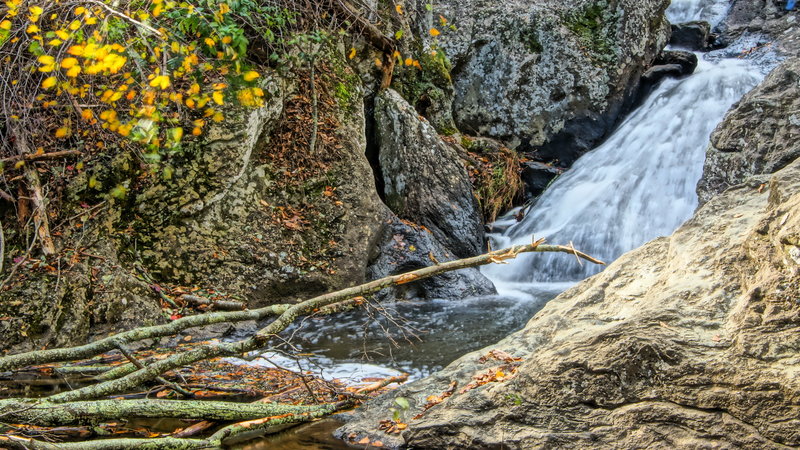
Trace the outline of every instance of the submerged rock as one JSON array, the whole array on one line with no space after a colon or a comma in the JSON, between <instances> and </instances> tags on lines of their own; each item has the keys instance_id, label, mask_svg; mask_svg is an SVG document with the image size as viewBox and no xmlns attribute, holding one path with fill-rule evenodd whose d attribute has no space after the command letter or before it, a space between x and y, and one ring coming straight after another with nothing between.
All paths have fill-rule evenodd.
<instances>
[{"instance_id":1,"label":"submerged rock","mask_svg":"<svg viewBox=\"0 0 800 450\"><path fill-rule=\"evenodd\" d=\"M457 31L448 31L437 38L453 64L452 75L455 89L454 110L455 120L461 132L497 138L522 150L538 149L544 160L557 159L567 165L603 138L615 124L635 94L639 78L666 43L670 29L664 15L669 0L599 0L568 2L551 0L535 2L518 0L503 2L486 2L481 0L437 1L437 11L457 27ZM431 24L421 21L425 31Z\"/></svg>"},{"instance_id":2,"label":"submerged rock","mask_svg":"<svg viewBox=\"0 0 800 450\"><path fill-rule=\"evenodd\" d=\"M698 184L698 197L703 204L719 193L746 180L749 176L775 172L800 156L800 60L797 56L784 62L771 73L762 84L745 96L716 129L712 135L704 167L703 175Z\"/></svg>"}]
</instances>

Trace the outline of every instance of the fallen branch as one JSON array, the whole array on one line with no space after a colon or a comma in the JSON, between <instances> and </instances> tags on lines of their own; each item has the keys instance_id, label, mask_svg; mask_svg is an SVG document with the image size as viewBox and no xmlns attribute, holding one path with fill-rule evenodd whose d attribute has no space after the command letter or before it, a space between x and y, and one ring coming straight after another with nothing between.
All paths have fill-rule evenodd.
<instances>
[{"instance_id":1,"label":"fallen branch","mask_svg":"<svg viewBox=\"0 0 800 450\"><path fill-rule=\"evenodd\" d=\"M19 161L31 162L61 159L72 156L80 156L82 153L76 150L67 150L63 151L50 152L46 153L17 155L1 159L0 162L4 163L13 163Z\"/></svg>"},{"instance_id":2,"label":"fallen branch","mask_svg":"<svg viewBox=\"0 0 800 450\"><path fill-rule=\"evenodd\" d=\"M394 275L353 287L316 297L286 308L276 319L249 338L235 342L206 345L183 352L162 360L117 379L50 396L47 400L56 403L63 403L104 397L129 390L152 380L168 371L203 360L217 357L241 355L265 347L270 339L282 331L300 317L314 312L326 306L352 298L372 294L385 288L424 279L455 270L500 262L514 258L520 254L534 252L560 252L573 254L595 263L602 262L583 253L565 246L553 245L543 245L541 240L530 244L512 247L469 258L447 262L399 275Z\"/></svg>"},{"instance_id":3,"label":"fallen branch","mask_svg":"<svg viewBox=\"0 0 800 450\"><path fill-rule=\"evenodd\" d=\"M0 417L3 422L34 424L42 426L53 426L97 423L104 421L113 421L122 418L162 418L191 419L202 418L208 420L231 421L245 421L277 416L306 414L320 412L329 413L334 410L334 406L327 404L311 406L299 406L274 403L242 403L218 401L145 399L131 400L101 400L55 404L46 401L10 399L0 401Z\"/></svg>"}]
</instances>

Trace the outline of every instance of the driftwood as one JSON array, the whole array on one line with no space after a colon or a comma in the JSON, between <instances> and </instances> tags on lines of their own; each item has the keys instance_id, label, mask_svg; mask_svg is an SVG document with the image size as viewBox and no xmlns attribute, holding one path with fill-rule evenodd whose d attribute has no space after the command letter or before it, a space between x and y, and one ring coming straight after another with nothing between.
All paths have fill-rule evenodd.
<instances>
[{"instance_id":1,"label":"driftwood","mask_svg":"<svg viewBox=\"0 0 800 450\"><path fill-rule=\"evenodd\" d=\"M95 378L103 380L96 384L38 399L14 399L0 400L0 422L50 426L90 423L118 418L141 417L162 417L233 421L247 421L226 427L205 439L167 437L154 439L119 439L82 442L80 446L69 444L53 444L16 437L6 443L14 446L32 448L138 448L146 443L154 448L198 448L217 447L231 439L289 424L312 420L351 404L352 398L334 405L328 404L301 407L275 404L248 404L191 400L181 401L138 399L134 400L99 400L111 396L124 394L155 380L166 383L161 377L167 372L201 361L218 357L244 356L248 353L265 348L270 340L302 316L325 313L330 314L357 307L363 303L363 297L389 287L421 280L455 270L495 263L502 263L523 253L538 252L562 252L599 264L603 263L568 246L545 245L540 241L495 251L475 257L446 262L398 275L394 275L289 305L275 305L254 310L210 313L182 318L167 324L141 328L111 336L86 345L68 348L35 351L0 358L0 371L19 370L31 365L85 359L116 349L124 352L131 363L107 371ZM164 359L139 362L127 350L125 345L150 338L173 335L187 329L216 323L263 319L274 316L271 322L248 338L234 342L206 344L177 353ZM363 389L358 394L386 385L379 383ZM168 383L173 390L186 392L184 387Z\"/></svg>"}]
</instances>

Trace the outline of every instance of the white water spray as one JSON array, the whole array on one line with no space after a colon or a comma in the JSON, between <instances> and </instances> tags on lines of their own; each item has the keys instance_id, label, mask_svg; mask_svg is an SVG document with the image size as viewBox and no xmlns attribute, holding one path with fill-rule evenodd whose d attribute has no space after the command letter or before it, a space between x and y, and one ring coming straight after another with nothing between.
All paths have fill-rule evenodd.
<instances>
[{"instance_id":1,"label":"white water spray","mask_svg":"<svg viewBox=\"0 0 800 450\"><path fill-rule=\"evenodd\" d=\"M730 5L729 0L672 0L671 4L667 11L667 17L670 22L674 24L692 21L706 21L710 23L712 27L717 25L726 15Z\"/></svg>"},{"instance_id":2,"label":"white water spray","mask_svg":"<svg viewBox=\"0 0 800 450\"><path fill-rule=\"evenodd\" d=\"M762 75L742 60L725 60L715 63L701 61L695 74L682 80L669 79L661 83L644 104L629 116L605 143L581 158L545 192L521 222L515 223L513 217L502 220L497 225L510 226L502 235L491 235L496 248L531 242L531 236L546 237L549 242L563 244L572 242L576 248L610 262L622 254L656 237L669 234L691 216L697 205L695 186L701 175L709 135L733 103L760 81ZM519 258L509 266L486 267L485 272L503 291L511 281L519 289L519 283L566 281L577 281L602 270L597 266L578 263L576 259L560 254L528 254Z\"/></svg>"}]
</instances>

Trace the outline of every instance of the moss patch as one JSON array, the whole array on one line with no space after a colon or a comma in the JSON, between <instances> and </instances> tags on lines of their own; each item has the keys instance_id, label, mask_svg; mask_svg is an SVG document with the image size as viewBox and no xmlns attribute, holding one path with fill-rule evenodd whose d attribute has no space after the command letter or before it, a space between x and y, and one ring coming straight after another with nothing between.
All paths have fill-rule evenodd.
<instances>
[{"instance_id":1,"label":"moss patch","mask_svg":"<svg viewBox=\"0 0 800 450\"><path fill-rule=\"evenodd\" d=\"M602 65L613 64L616 59L617 49L614 30L618 21L616 14L605 1L601 1L578 12L569 15L563 19L564 25L577 36L582 50L595 64Z\"/></svg>"}]
</instances>

